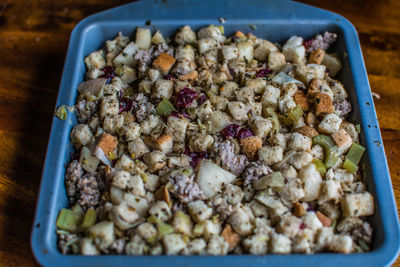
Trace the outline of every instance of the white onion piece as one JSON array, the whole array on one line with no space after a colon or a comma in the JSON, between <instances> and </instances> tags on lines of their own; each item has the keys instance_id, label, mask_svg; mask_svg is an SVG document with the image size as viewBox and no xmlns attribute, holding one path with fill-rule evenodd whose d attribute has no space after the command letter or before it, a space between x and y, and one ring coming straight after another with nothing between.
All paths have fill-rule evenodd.
<instances>
[{"instance_id":1,"label":"white onion piece","mask_svg":"<svg viewBox=\"0 0 400 267\"><path fill-rule=\"evenodd\" d=\"M109 166L111 165L107 157L101 147L97 146L96 147L94 153L95 156L103 163Z\"/></svg>"},{"instance_id":2,"label":"white onion piece","mask_svg":"<svg viewBox=\"0 0 400 267\"><path fill-rule=\"evenodd\" d=\"M301 85L303 85L303 83L298 80L295 79L288 75L283 72L280 72L271 80L273 83L281 85L282 84L293 83Z\"/></svg>"}]
</instances>

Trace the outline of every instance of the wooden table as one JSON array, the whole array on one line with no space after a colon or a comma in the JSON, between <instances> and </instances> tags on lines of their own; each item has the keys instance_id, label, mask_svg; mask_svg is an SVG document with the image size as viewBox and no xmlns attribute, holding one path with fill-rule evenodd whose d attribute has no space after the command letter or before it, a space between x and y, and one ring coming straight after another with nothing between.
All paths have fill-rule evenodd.
<instances>
[{"instance_id":1,"label":"wooden table","mask_svg":"<svg viewBox=\"0 0 400 267\"><path fill-rule=\"evenodd\" d=\"M125 0L38 0L34 1L18 0L0 0L0 221L0 266L17 266L36 265L30 247L30 234L47 142L63 65L70 33L74 26L82 19L89 15L131 1ZM400 39L400 1L393 0L379 1L373 0L361 2L357 0L345 1L332 1L304 0L304 2L336 12L348 18L356 27L359 32L372 90L381 96L375 102L391 172L393 184L398 204L400 200L400 157ZM400 266L398 260L395 265Z\"/></svg>"}]
</instances>

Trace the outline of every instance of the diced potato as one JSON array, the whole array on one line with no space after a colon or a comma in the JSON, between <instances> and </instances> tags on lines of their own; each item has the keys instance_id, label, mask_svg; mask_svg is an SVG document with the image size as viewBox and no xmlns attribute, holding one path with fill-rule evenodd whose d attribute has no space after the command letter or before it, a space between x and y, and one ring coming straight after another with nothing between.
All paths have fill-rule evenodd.
<instances>
[{"instance_id":1,"label":"diced potato","mask_svg":"<svg viewBox=\"0 0 400 267\"><path fill-rule=\"evenodd\" d=\"M136 36L135 43L138 49L142 49L145 50L149 49L151 44L151 33L150 29L137 27L139 28L136 29Z\"/></svg>"},{"instance_id":2,"label":"diced potato","mask_svg":"<svg viewBox=\"0 0 400 267\"><path fill-rule=\"evenodd\" d=\"M117 66L121 65L134 66L132 67L136 66L137 62L137 60L133 58L138 49L137 45L133 42L130 42L113 61L114 65Z\"/></svg>"},{"instance_id":3,"label":"diced potato","mask_svg":"<svg viewBox=\"0 0 400 267\"><path fill-rule=\"evenodd\" d=\"M199 186L206 198L209 198L215 195L216 193L221 191L223 186L228 184L232 182L236 177L235 175L223 169L217 165L208 160L202 160L200 166L196 179Z\"/></svg>"},{"instance_id":4,"label":"diced potato","mask_svg":"<svg viewBox=\"0 0 400 267\"><path fill-rule=\"evenodd\" d=\"M342 64L340 59L337 55L331 54L325 54L325 55L322 61L322 64L325 65L328 70L331 77L335 77L342 67Z\"/></svg>"}]
</instances>

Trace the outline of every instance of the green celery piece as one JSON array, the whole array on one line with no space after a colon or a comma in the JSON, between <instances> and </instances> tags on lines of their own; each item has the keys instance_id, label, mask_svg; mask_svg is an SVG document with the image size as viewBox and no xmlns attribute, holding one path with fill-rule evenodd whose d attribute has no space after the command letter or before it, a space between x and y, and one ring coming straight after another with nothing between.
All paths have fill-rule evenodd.
<instances>
[{"instance_id":1,"label":"green celery piece","mask_svg":"<svg viewBox=\"0 0 400 267\"><path fill-rule=\"evenodd\" d=\"M316 168L322 177L324 177L326 173L326 168L323 162L319 159L313 159L312 163L316 166Z\"/></svg>"},{"instance_id":2,"label":"green celery piece","mask_svg":"<svg viewBox=\"0 0 400 267\"><path fill-rule=\"evenodd\" d=\"M158 218L153 215L152 215L147 218L147 222L154 224L157 224L161 222Z\"/></svg>"},{"instance_id":3,"label":"green celery piece","mask_svg":"<svg viewBox=\"0 0 400 267\"><path fill-rule=\"evenodd\" d=\"M343 166L349 173L353 173L357 172L358 168L358 166L352 162L352 161L347 158L346 158L343 164Z\"/></svg>"},{"instance_id":4,"label":"green celery piece","mask_svg":"<svg viewBox=\"0 0 400 267\"><path fill-rule=\"evenodd\" d=\"M349 151L346 156L346 159L348 159L356 165L358 165L359 162L365 150L365 148L359 144L353 143Z\"/></svg>"},{"instance_id":5,"label":"green celery piece","mask_svg":"<svg viewBox=\"0 0 400 267\"><path fill-rule=\"evenodd\" d=\"M95 210L93 208L89 208L91 209L88 209L83 219L81 226L83 229L87 229L89 228L95 224L97 215Z\"/></svg>"},{"instance_id":6,"label":"green celery piece","mask_svg":"<svg viewBox=\"0 0 400 267\"><path fill-rule=\"evenodd\" d=\"M157 224L158 237L161 238L166 235L171 234L175 231L174 230L172 226L168 224L161 222Z\"/></svg>"},{"instance_id":7,"label":"green celery piece","mask_svg":"<svg viewBox=\"0 0 400 267\"><path fill-rule=\"evenodd\" d=\"M219 26L215 26L220 30L221 34L224 34L224 26L220 25Z\"/></svg>"},{"instance_id":8,"label":"green celery piece","mask_svg":"<svg viewBox=\"0 0 400 267\"><path fill-rule=\"evenodd\" d=\"M355 127L358 134L360 134L361 131L360 124L356 124Z\"/></svg>"},{"instance_id":9,"label":"green celery piece","mask_svg":"<svg viewBox=\"0 0 400 267\"><path fill-rule=\"evenodd\" d=\"M60 212L56 221L56 226L57 228L71 232L75 232L77 225L78 221L77 217L74 213L74 212L68 209L62 209Z\"/></svg>"},{"instance_id":10,"label":"green celery piece","mask_svg":"<svg viewBox=\"0 0 400 267\"><path fill-rule=\"evenodd\" d=\"M279 116L279 118L281 121L283 125L287 126L292 125L296 123L301 119L303 115L303 111L300 106L295 106L297 107L293 108L284 114Z\"/></svg>"},{"instance_id":11,"label":"green celery piece","mask_svg":"<svg viewBox=\"0 0 400 267\"><path fill-rule=\"evenodd\" d=\"M314 137L312 141L313 145L317 144L321 146L324 150L325 155L325 159L324 163L326 168L330 168L335 165L338 159L338 158L335 152L336 152L336 147L334 142L331 137L324 135L318 135Z\"/></svg>"},{"instance_id":12,"label":"green celery piece","mask_svg":"<svg viewBox=\"0 0 400 267\"><path fill-rule=\"evenodd\" d=\"M175 111L175 109L171 102L167 99L165 98L157 105L156 110L157 114L161 116L169 116L172 111Z\"/></svg>"}]
</instances>

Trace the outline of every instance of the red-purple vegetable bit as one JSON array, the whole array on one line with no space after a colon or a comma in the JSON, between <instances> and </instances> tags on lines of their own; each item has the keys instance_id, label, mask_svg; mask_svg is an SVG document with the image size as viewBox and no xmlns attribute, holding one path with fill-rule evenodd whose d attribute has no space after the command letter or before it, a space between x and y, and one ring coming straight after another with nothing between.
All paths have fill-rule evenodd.
<instances>
[{"instance_id":1,"label":"red-purple vegetable bit","mask_svg":"<svg viewBox=\"0 0 400 267\"><path fill-rule=\"evenodd\" d=\"M197 165L203 158L208 159L209 157L209 153L205 151L201 152L190 152L189 148L187 146L184 153L190 157L191 159L190 164L194 169Z\"/></svg>"},{"instance_id":2,"label":"red-purple vegetable bit","mask_svg":"<svg viewBox=\"0 0 400 267\"><path fill-rule=\"evenodd\" d=\"M115 72L114 68L110 66L107 66L102 69L102 71L105 73L99 77L102 78L107 78L106 84L107 84L111 83L112 79L115 77Z\"/></svg>"},{"instance_id":3,"label":"red-purple vegetable bit","mask_svg":"<svg viewBox=\"0 0 400 267\"><path fill-rule=\"evenodd\" d=\"M163 79L166 80L172 80L177 79L177 76L173 74L169 74L165 75Z\"/></svg>"},{"instance_id":4,"label":"red-purple vegetable bit","mask_svg":"<svg viewBox=\"0 0 400 267\"><path fill-rule=\"evenodd\" d=\"M267 68L263 69L262 69L257 72L256 77L256 78L260 78L268 76L267 75L272 73L272 70L271 70Z\"/></svg>"},{"instance_id":5,"label":"red-purple vegetable bit","mask_svg":"<svg viewBox=\"0 0 400 267\"><path fill-rule=\"evenodd\" d=\"M246 138L252 136L254 136L254 133L251 131L240 126L236 124L231 124L222 129L221 132L220 132L223 137L227 139L230 138L237 138L241 139Z\"/></svg>"},{"instance_id":6,"label":"red-purple vegetable bit","mask_svg":"<svg viewBox=\"0 0 400 267\"><path fill-rule=\"evenodd\" d=\"M177 98L175 106L178 108L182 109L187 107L191 105L191 104L198 96L197 92L193 90L186 87L184 87L184 88L180 90L177 96Z\"/></svg>"},{"instance_id":7,"label":"red-purple vegetable bit","mask_svg":"<svg viewBox=\"0 0 400 267\"><path fill-rule=\"evenodd\" d=\"M170 116L181 118L184 117L190 119L191 119L190 115L188 114L184 111L181 112L177 111L172 111L170 114Z\"/></svg>"},{"instance_id":8,"label":"red-purple vegetable bit","mask_svg":"<svg viewBox=\"0 0 400 267\"><path fill-rule=\"evenodd\" d=\"M201 105L205 102L207 101L207 97L203 94L202 95L201 94L197 100L198 104Z\"/></svg>"},{"instance_id":9,"label":"red-purple vegetable bit","mask_svg":"<svg viewBox=\"0 0 400 267\"><path fill-rule=\"evenodd\" d=\"M133 105L133 100L131 98L125 97L124 97L122 92L120 92L120 94L118 98L119 100L119 113L120 113L124 111L130 111L132 109Z\"/></svg>"}]
</instances>

